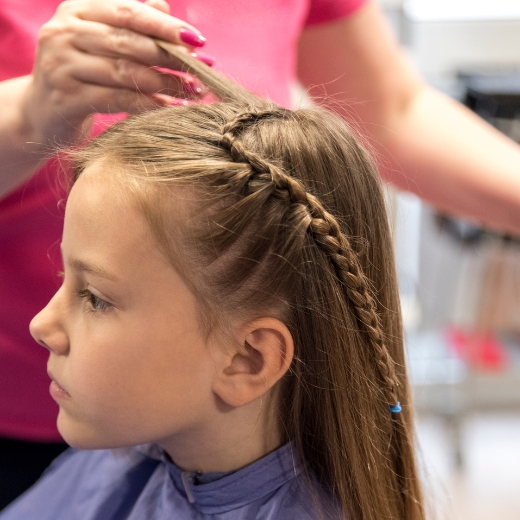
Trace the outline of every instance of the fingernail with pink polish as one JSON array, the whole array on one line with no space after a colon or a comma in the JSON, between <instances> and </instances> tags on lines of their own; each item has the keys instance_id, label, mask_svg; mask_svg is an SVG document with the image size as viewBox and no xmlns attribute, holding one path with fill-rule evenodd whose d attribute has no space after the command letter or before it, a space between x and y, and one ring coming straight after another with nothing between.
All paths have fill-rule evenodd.
<instances>
[{"instance_id":1,"label":"fingernail with pink polish","mask_svg":"<svg viewBox=\"0 0 520 520\"><path fill-rule=\"evenodd\" d=\"M172 96L169 100L165 100L165 106L186 106L190 104L188 100L178 98L174 98Z\"/></svg>"},{"instance_id":2,"label":"fingernail with pink polish","mask_svg":"<svg viewBox=\"0 0 520 520\"><path fill-rule=\"evenodd\" d=\"M202 84L197 82L191 81L186 81L182 85L184 91L187 95L202 98L207 92L207 91Z\"/></svg>"},{"instance_id":3,"label":"fingernail with pink polish","mask_svg":"<svg viewBox=\"0 0 520 520\"><path fill-rule=\"evenodd\" d=\"M201 35L190 30L185 28L180 28L180 39L185 43L194 47L202 47L206 43L206 39Z\"/></svg>"},{"instance_id":4,"label":"fingernail with pink polish","mask_svg":"<svg viewBox=\"0 0 520 520\"><path fill-rule=\"evenodd\" d=\"M215 63L216 59L212 56L202 52L197 52L191 53L191 56L211 67Z\"/></svg>"}]
</instances>

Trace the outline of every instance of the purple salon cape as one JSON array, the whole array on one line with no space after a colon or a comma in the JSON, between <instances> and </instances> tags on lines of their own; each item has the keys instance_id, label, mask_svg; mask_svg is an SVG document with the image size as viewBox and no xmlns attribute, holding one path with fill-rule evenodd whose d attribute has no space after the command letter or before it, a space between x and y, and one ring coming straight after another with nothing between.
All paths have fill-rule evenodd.
<instances>
[{"instance_id":1,"label":"purple salon cape","mask_svg":"<svg viewBox=\"0 0 520 520\"><path fill-rule=\"evenodd\" d=\"M122 450L104 450L84 451L69 449L55 460L36 484L0 513L0 520L229 520L317 520L319 516L296 459L296 454L291 444L287 444L248 466L235 472L198 474L194 472L184 472L170 461L161 449L153 445ZM324 507L332 507L332 500L315 488ZM329 511L324 518L336 517Z\"/></svg>"}]
</instances>

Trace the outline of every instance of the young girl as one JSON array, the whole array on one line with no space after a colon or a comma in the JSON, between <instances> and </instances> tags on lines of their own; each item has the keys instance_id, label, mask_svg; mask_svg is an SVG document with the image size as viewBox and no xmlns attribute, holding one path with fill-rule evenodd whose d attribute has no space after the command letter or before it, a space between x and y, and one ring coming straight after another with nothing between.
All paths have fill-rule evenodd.
<instances>
[{"instance_id":1,"label":"young girl","mask_svg":"<svg viewBox=\"0 0 520 520\"><path fill-rule=\"evenodd\" d=\"M397 287L388 226L378 175L369 157L342 122L318 109L290 111L256 97L178 52L188 71L198 76L221 102L161 109L122 121L72 155L75 182L68 198L62 244L64 282L54 297L30 324L33 337L49 351L50 392L60 406L58 428L72 449L60 456L36 485L0 514L2 520L286 519L421 520L424 516L414 458L411 413L405 372Z\"/></svg>"}]
</instances>

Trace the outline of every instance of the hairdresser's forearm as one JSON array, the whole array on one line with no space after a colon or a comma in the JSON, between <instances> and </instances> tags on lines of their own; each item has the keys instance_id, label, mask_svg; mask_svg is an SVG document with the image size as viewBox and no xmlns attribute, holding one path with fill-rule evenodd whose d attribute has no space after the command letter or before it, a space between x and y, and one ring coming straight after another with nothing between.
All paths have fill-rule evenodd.
<instances>
[{"instance_id":1,"label":"hairdresser's forearm","mask_svg":"<svg viewBox=\"0 0 520 520\"><path fill-rule=\"evenodd\" d=\"M44 160L48 149L28 122L23 110L24 98L30 79L28 76L0 82L0 199L33 174Z\"/></svg>"},{"instance_id":2,"label":"hairdresser's forearm","mask_svg":"<svg viewBox=\"0 0 520 520\"><path fill-rule=\"evenodd\" d=\"M337 22L307 28L300 39L298 70L302 82L312 96L324 98L325 105L338 112L370 138L370 144L377 147L383 175L403 189L412 191L436 206L456 214L470 216L490 226L520 234L520 147L507 139L462 106L427 87L410 66L396 42L380 9L374 1L369 1L353 15Z\"/></svg>"},{"instance_id":3,"label":"hairdresser's forearm","mask_svg":"<svg viewBox=\"0 0 520 520\"><path fill-rule=\"evenodd\" d=\"M489 226L520 235L520 146L497 131L464 107L436 91L427 87L419 88L399 118L394 117L390 125L383 124L379 128L387 128L378 132L379 150L383 155L382 175L402 189L412 191L438 208L477 220Z\"/></svg>"}]
</instances>

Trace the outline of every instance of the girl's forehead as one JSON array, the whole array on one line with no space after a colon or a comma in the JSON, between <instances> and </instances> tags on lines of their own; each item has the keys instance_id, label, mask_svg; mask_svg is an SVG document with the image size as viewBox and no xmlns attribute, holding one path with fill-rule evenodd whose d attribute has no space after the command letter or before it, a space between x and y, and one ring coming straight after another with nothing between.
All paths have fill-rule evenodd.
<instances>
[{"instance_id":1,"label":"girl's forehead","mask_svg":"<svg viewBox=\"0 0 520 520\"><path fill-rule=\"evenodd\" d=\"M202 188L196 182L179 178L173 179L167 179L160 175L148 175L146 171L141 171L133 166L128 166L114 160L100 159L87 166L78 178L74 186L82 179L87 181L90 186L94 186L98 191L110 196L110 200L126 206L134 206L148 214L153 213L161 214L162 217L178 217L184 221L198 211L200 207L207 204L207 199L211 198L206 189Z\"/></svg>"},{"instance_id":2,"label":"girl's forehead","mask_svg":"<svg viewBox=\"0 0 520 520\"><path fill-rule=\"evenodd\" d=\"M72 189L69 196L66 207L63 240L66 250L70 247L91 254L105 254L111 250L115 252L121 250L128 254L133 250L137 251L143 243L149 248L155 247L153 236L144 217L130 201L128 197L122 196L122 191L117 187L117 183L105 176L87 174L79 177Z\"/></svg>"},{"instance_id":3,"label":"girl's forehead","mask_svg":"<svg viewBox=\"0 0 520 520\"><path fill-rule=\"evenodd\" d=\"M127 202L129 191L125 186L124 178L125 178L123 167L111 161L103 160L98 160L86 166L77 179L72 187L69 197L75 192L83 192L88 189L92 196L98 195L102 195L113 204L116 203Z\"/></svg>"},{"instance_id":4,"label":"girl's forehead","mask_svg":"<svg viewBox=\"0 0 520 520\"><path fill-rule=\"evenodd\" d=\"M85 169L84 173L80 175L70 192L66 208L64 232L64 241L72 239L77 246L87 246L91 249L111 248L115 251L120 250L122 255L135 255L144 249L156 256L161 256L169 266L179 270L184 256L182 244L191 219L195 213L192 209L194 202L192 191L181 187L160 185L150 189L145 185L139 190L139 184L131 181L127 183L121 176L121 170L101 164L95 164Z\"/></svg>"},{"instance_id":5,"label":"girl's forehead","mask_svg":"<svg viewBox=\"0 0 520 520\"><path fill-rule=\"evenodd\" d=\"M97 266L106 272L115 273L121 283L143 288L149 282L155 283L159 279L169 279L174 275L171 263L166 258L154 234L142 213L124 197L119 196L113 189L112 182L105 182L96 175L88 175L79 178L71 191L66 212L62 246L64 262L69 265Z\"/></svg>"}]
</instances>

